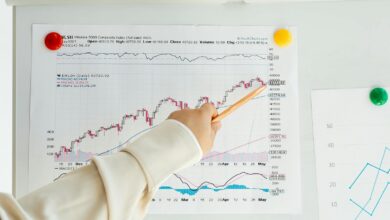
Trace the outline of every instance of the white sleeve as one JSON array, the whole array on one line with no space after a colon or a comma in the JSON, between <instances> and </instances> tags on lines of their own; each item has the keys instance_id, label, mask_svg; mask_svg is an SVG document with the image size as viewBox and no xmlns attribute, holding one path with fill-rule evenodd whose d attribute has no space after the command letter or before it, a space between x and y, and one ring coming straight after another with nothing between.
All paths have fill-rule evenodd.
<instances>
[{"instance_id":1,"label":"white sleeve","mask_svg":"<svg viewBox=\"0 0 390 220\"><path fill-rule=\"evenodd\" d=\"M192 165L201 159L202 151L194 135L186 126L175 120L167 120L162 123L127 146L120 152L109 156L95 157L91 164L66 175L57 181L41 188L16 201L8 196L0 193L0 219L55 219L59 220L68 219L142 219L153 195L161 183L173 173L185 167Z\"/></svg>"}]
</instances>

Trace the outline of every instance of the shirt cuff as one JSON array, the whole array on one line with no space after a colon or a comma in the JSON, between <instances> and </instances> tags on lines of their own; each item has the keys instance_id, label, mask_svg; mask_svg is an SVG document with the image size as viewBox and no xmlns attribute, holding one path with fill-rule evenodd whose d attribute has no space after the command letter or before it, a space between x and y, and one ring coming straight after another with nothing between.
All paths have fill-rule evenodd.
<instances>
[{"instance_id":1,"label":"shirt cuff","mask_svg":"<svg viewBox=\"0 0 390 220\"><path fill-rule=\"evenodd\" d=\"M126 146L122 151L129 153L136 158L144 172L148 183L148 190L152 191L173 173L199 162L202 157L202 151L198 142L195 136L190 129L180 122L169 118L139 138L134 142Z\"/></svg>"}]
</instances>

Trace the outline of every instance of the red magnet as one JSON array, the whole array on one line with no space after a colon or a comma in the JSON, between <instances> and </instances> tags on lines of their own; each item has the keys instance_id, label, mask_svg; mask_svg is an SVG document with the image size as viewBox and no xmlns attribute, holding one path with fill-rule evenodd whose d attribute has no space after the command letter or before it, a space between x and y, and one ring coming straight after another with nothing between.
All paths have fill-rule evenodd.
<instances>
[{"instance_id":1,"label":"red magnet","mask_svg":"<svg viewBox=\"0 0 390 220\"><path fill-rule=\"evenodd\" d=\"M59 33L55 32L50 32L52 33L47 34L45 38L45 43L46 47L50 50L56 50L60 49L63 43L63 39L61 35Z\"/></svg>"}]
</instances>

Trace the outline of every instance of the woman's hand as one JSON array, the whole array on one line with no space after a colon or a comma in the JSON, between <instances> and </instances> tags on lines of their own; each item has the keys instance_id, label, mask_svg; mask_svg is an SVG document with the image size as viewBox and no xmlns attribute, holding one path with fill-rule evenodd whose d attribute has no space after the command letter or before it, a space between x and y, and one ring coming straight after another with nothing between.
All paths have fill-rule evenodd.
<instances>
[{"instance_id":1,"label":"woman's hand","mask_svg":"<svg viewBox=\"0 0 390 220\"><path fill-rule=\"evenodd\" d=\"M197 139L201 147L204 154L208 153L212 148L217 131L221 128L221 122L216 122L212 123L212 118L216 116L218 113L216 109L212 104L207 103L202 105L199 109L185 109L171 113L168 119L173 119L178 121L182 123L188 127L193 133Z\"/></svg>"}]
</instances>

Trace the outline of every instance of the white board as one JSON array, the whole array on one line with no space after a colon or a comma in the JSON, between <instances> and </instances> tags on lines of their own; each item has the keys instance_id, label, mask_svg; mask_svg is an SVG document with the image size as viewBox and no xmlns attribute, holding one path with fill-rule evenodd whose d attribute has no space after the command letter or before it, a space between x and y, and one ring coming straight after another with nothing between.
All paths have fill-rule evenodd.
<instances>
[{"instance_id":1,"label":"white board","mask_svg":"<svg viewBox=\"0 0 390 220\"><path fill-rule=\"evenodd\" d=\"M26 165L28 153L26 148L28 143L29 125L29 100L31 64L31 29L33 23L66 24L204 24L227 25L274 25L278 26L291 25L297 26L299 38L298 47L298 63L300 106L300 129L302 180L303 209L301 215L249 215L241 216L247 219L299 219L318 219L317 193L315 175L315 163L313 149L312 126L310 103L310 93L312 89L329 88L369 87L375 84L390 84L388 55L390 51L390 45L385 43L390 37L390 15L387 10L390 6L388 2L363 1L365 2L309 3L283 3L262 5L248 4L214 5L144 5L140 4L132 5L122 5L94 6L82 5L74 6L70 5L62 6L30 6L16 7L15 12L16 40L15 50L16 54L15 83L15 138L14 142L16 163L15 170L15 191L17 196L25 195L27 187L25 182L17 181L26 175L27 169ZM217 215L212 218L225 219L236 219L240 216ZM207 216L194 216L188 215L186 219L196 219ZM180 219L184 216L168 216L167 219ZM150 216L149 219L162 219L157 216Z\"/></svg>"}]
</instances>

